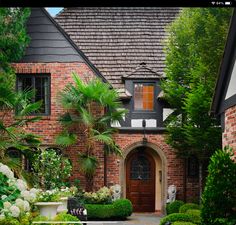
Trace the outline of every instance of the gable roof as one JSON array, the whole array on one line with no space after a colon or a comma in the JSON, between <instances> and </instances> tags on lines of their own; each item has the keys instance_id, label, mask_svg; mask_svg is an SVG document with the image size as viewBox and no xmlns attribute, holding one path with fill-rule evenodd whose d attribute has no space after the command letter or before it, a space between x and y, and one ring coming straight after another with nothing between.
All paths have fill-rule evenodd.
<instances>
[{"instance_id":1,"label":"gable roof","mask_svg":"<svg viewBox=\"0 0 236 225\"><path fill-rule=\"evenodd\" d=\"M232 105L232 101L225 101L225 98L229 84L232 72L236 58L236 10L235 8L231 19L230 26L227 39L223 56L220 67L217 81L211 107L211 112L215 113L217 115L223 112L224 110ZM235 88L236 90L236 86L235 84Z\"/></svg>"},{"instance_id":2,"label":"gable roof","mask_svg":"<svg viewBox=\"0 0 236 225\"><path fill-rule=\"evenodd\" d=\"M55 19L75 43L86 55L89 59L99 70L104 76L121 94L125 95L124 85L122 82L122 76L126 76L132 73L142 63L146 63L146 69L142 72L148 72L146 78L153 77L159 77L164 75L164 64L165 56L163 50L165 40L168 34L165 31L166 26L172 22L179 12L179 8L143 7L77 7L73 8L66 8L57 15ZM151 71L155 71L153 74Z\"/></svg>"},{"instance_id":3,"label":"gable roof","mask_svg":"<svg viewBox=\"0 0 236 225\"><path fill-rule=\"evenodd\" d=\"M31 14L28 20L26 25L28 34L31 39L29 45L26 49L25 55L23 57L19 62L29 63L30 62L85 62L93 71L97 75L103 79L103 81L107 81L106 80L92 63L88 59L69 37L65 32L49 14L44 8L31 8Z\"/></svg>"}]
</instances>

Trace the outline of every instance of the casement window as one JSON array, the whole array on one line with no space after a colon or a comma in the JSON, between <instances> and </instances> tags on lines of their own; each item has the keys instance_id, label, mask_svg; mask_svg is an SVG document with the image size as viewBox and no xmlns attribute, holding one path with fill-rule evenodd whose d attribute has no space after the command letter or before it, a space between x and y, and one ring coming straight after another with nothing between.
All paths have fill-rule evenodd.
<instances>
[{"instance_id":1,"label":"casement window","mask_svg":"<svg viewBox=\"0 0 236 225\"><path fill-rule=\"evenodd\" d=\"M154 84L152 83L134 83L134 110L149 111L153 111L154 109L154 90L155 92Z\"/></svg>"},{"instance_id":2,"label":"casement window","mask_svg":"<svg viewBox=\"0 0 236 225\"><path fill-rule=\"evenodd\" d=\"M22 74L18 74L17 77L17 90L19 91L34 90L35 92L34 96L32 98L32 102L36 102L40 100L42 101L42 104L40 109L32 115L49 115L50 113L50 76L46 74L26 74L28 75Z\"/></svg>"}]
</instances>

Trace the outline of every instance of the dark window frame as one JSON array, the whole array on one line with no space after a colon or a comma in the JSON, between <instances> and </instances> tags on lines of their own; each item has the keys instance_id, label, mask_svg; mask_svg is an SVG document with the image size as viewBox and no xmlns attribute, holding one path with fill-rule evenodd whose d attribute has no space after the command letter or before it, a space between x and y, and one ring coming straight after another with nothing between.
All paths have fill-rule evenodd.
<instances>
[{"instance_id":1,"label":"dark window frame","mask_svg":"<svg viewBox=\"0 0 236 225\"><path fill-rule=\"evenodd\" d=\"M49 73L36 73L24 74L19 73L17 74L16 75L16 90L19 91L20 91L19 86L19 78L31 78L33 85L33 89L35 89L35 78L46 78L44 77L48 78L48 109L46 110L46 104L45 107L45 111L47 111L48 112L42 113L38 112L30 114L32 115L30 116L50 116L51 114L51 74ZM34 101L34 98L33 99Z\"/></svg>"},{"instance_id":2,"label":"dark window frame","mask_svg":"<svg viewBox=\"0 0 236 225\"><path fill-rule=\"evenodd\" d=\"M199 163L198 159L194 156L190 156L189 158L188 156L187 163L187 176L191 178L198 178L199 174Z\"/></svg>"},{"instance_id":3,"label":"dark window frame","mask_svg":"<svg viewBox=\"0 0 236 225\"><path fill-rule=\"evenodd\" d=\"M133 96L132 107L132 112L137 113L135 112L140 113L155 113L156 111L156 100L155 102L156 96L156 82L144 81L133 81L133 88L132 86L133 93L132 91ZM139 84L152 85L154 88L153 92L154 90L153 96L154 94L153 103L153 110L147 110L135 109L135 84Z\"/></svg>"}]
</instances>

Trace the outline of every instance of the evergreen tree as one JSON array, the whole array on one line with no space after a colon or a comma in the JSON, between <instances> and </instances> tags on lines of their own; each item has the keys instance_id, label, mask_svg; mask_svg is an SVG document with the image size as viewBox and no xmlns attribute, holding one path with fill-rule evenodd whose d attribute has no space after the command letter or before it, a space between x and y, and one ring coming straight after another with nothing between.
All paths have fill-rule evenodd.
<instances>
[{"instance_id":1,"label":"evergreen tree","mask_svg":"<svg viewBox=\"0 0 236 225\"><path fill-rule=\"evenodd\" d=\"M162 83L162 87L164 91L166 99L175 110L173 114L167 119L167 127L168 133L167 142L176 149L177 154L181 157L186 158L193 156L197 157L199 161L199 176L200 196L202 188L202 166L212 154L216 148L220 148L221 142L221 132L218 121L214 117L209 114L210 107L221 59L223 54L224 46L226 41L230 18L233 10L226 8L184 8L181 12L178 18L168 28L169 35L166 47L166 78Z\"/></svg>"}]
</instances>

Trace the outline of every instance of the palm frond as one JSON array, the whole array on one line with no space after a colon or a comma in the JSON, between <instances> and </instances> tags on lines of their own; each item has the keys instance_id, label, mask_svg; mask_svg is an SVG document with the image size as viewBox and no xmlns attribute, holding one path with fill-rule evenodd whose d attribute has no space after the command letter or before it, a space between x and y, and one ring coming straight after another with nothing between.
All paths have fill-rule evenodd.
<instances>
[{"instance_id":1,"label":"palm frond","mask_svg":"<svg viewBox=\"0 0 236 225\"><path fill-rule=\"evenodd\" d=\"M64 132L60 134L56 137L55 142L56 144L64 147L67 147L76 143L77 141L77 136L75 134L67 132L66 130L65 132Z\"/></svg>"},{"instance_id":2,"label":"palm frond","mask_svg":"<svg viewBox=\"0 0 236 225\"><path fill-rule=\"evenodd\" d=\"M98 165L98 162L96 157L94 156L90 156L84 153L80 153L78 157L79 169L79 170L87 176L92 176L96 173L95 172Z\"/></svg>"}]
</instances>

